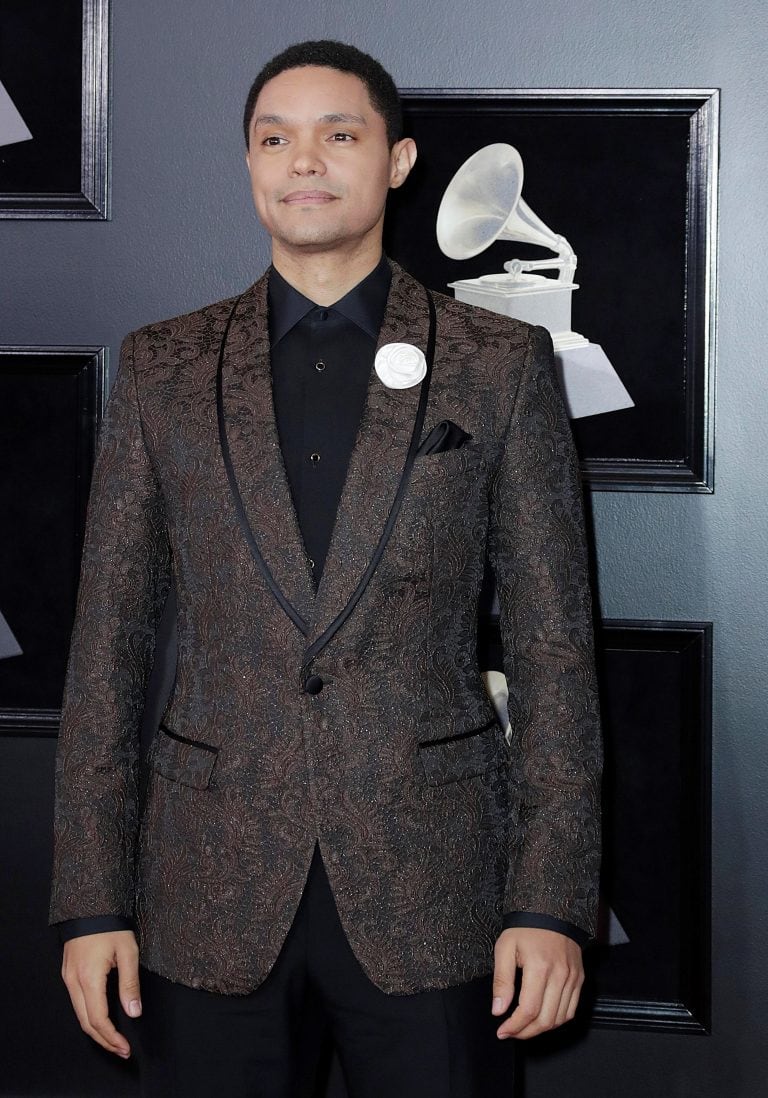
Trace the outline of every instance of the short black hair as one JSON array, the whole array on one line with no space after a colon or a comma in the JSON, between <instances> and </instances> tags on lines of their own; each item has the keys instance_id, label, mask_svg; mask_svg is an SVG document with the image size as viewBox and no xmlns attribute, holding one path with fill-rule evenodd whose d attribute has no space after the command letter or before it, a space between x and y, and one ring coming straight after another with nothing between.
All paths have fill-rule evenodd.
<instances>
[{"instance_id":1,"label":"short black hair","mask_svg":"<svg viewBox=\"0 0 768 1098\"><path fill-rule=\"evenodd\" d=\"M311 40L289 46L266 63L252 83L245 104L243 123L246 146L249 147L249 130L257 97L266 83L281 73L291 69L309 66L327 67L357 76L366 87L372 106L384 119L390 148L401 138L403 125L401 103L397 88L391 76L376 59L351 45L336 40Z\"/></svg>"}]
</instances>

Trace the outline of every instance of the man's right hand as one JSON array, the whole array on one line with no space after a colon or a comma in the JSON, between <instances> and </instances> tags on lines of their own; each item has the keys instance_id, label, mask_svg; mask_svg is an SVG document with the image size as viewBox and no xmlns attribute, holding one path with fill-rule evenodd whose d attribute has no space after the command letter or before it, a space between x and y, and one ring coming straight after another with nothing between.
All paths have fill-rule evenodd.
<instances>
[{"instance_id":1,"label":"man's right hand","mask_svg":"<svg viewBox=\"0 0 768 1098\"><path fill-rule=\"evenodd\" d=\"M98 1043L108 1050L126 1058L130 1056L130 1046L127 1040L114 1026L109 1018L106 990L108 972L114 967L118 968L119 996L124 1011L131 1017L139 1017L141 1010L138 964L139 950L134 931L123 930L83 935L65 941L63 949L62 976L82 1029Z\"/></svg>"}]
</instances>

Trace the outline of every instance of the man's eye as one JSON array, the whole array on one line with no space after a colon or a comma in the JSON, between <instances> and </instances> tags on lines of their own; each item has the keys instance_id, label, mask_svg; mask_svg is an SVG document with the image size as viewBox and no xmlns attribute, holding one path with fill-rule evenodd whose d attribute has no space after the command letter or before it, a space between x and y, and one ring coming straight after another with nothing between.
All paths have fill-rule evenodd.
<instances>
[{"instance_id":1,"label":"man's eye","mask_svg":"<svg viewBox=\"0 0 768 1098\"><path fill-rule=\"evenodd\" d=\"M263 140L262 144L268 146L276 146L283 142L284 139L276 135L270 135Z\"/></svg>"},{"instance_id":2,"label":"man's eye","mask_svg":"<svg viewBox=\"0 0 768 1098\"><path fill-rule=\"evenodd\" d=\"M353 141L354 139L353 135L343 132L342 132L332 134L332 140L335 141L341 142L341 143Z\"/></svg>"}]
</instances>

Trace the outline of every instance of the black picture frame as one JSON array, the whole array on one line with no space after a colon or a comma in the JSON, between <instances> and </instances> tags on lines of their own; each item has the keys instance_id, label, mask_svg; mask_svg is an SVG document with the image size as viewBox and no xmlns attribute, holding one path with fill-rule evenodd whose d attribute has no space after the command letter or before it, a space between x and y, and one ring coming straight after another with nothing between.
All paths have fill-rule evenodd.
<instances>
[{"instance_id":1,"label":"black picture frame","mask_svg":"<svg viewBox=\"0 0 768 1098\"><path fill-rule=\"evenodd\" d=\"M0 218L109 220L110 195L109 178L109 46L110 0L38 0L34 3L15 3L0 7L0 79L33 138L0 146Z\"/></svg>"},{"instance_id":2,"label":"black picture frame","mask_svg":"<svg viewBox=\"0 0 768 1098\"><path fill-rule=\"evenodd\" d=\"M105 347L24 347L0 347L0 432L4 445L3 477L0 481L0 522L13 536L0 539L0 649L0 733L58 733L66 666L77 595L89 491L99 427L105 407L106 355Z\"/></svg>"},{"instance_id":3,"label":"black picture frame","mask_svg":"<svg viewBox=\"0 0 768 1098\"><path fill-rule=\"evenodd\" d=\"M505 259L551 257L542 248L500 240L472 260L450 260L439 249L434 228L440 200L452 176L472 153L493 142L507 142L521 151L525 172L523 198L553 231L565 235L579 256L573 300L573 328L604 348L636 406L571 421L586 487L601 490L700 492L714 491L714 393L716 330L716 246L719 89L407 89L402 90L406 133L416 140L419 155L406 185L391 193L385 240L386 251L429 287L452 295L448 282L500 270Z\"/></svg>"},{"instance_id":4,"label":"black picture frame","mask_svg":"<svg viewBox=\"0 0 768 1098\"><path fill-rule=\"evenodd\" d=\"M587 977L578 1011L583 1026L708 1034L711 1022L711 690L713 629L711 622L614 619L603 621L596 635L605 749L603 796L603 860L598 940L588 947ZM480 621L478 650L481 669L504 671L498 618L487 614Z\"/></svg>"}]
</instances>

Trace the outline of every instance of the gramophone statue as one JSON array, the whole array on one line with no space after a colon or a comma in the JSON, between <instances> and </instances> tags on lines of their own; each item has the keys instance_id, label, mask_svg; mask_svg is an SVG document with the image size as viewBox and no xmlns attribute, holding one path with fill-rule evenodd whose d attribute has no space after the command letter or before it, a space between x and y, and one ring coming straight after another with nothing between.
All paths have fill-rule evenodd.
<instances>
[{"instance_id":1,"label":"gramophone statue","mask_svg":"<svg viewBox=\"0 0 768 1098\"><path fill-rule=\"evenodd\" d=\"M460 167L444 192L437 216L437 239L442 252L453 259L468 259L483 251L499 238L537 245L556 253L556 258L536 260L513 259L504 263L504 272L449 283L457 299L548 328L552 337L566 402L571 419L635 406L633 401L601 347L571 329L571 307L577 258L566 237L553 232L531 209L522 197L523 163L519 151L507 143L494 143L478 150ZM535 272L552 269L559 272L555 279Z\"/></svg>"}]
</instances>

